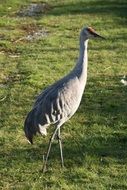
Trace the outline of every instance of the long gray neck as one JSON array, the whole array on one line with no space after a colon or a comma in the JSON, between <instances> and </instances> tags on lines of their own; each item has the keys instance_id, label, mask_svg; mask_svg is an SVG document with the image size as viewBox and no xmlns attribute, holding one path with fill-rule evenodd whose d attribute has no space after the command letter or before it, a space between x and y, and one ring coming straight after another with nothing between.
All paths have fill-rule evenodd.
<instances>
[{"instance_id":1,"label":"long gray neck","mask_svg":"<svg viewBox=\"0 0 127 190\"><path fill-rule=\"evenodd\" d=\"M88 58L87 51L88 39L83 39L82 35L80 35L80 48L79 57L76 65L74 69L75 74L78 76L79 80L83 81L82 80L86 83L87 77L87 72Z\"/></svg>"}]
</instances>

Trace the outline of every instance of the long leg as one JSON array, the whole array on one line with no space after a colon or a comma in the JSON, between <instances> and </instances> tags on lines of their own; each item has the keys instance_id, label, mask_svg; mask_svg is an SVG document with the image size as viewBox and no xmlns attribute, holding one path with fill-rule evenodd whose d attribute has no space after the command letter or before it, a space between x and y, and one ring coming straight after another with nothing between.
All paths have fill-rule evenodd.
<instances>
[{"instance_id":1,"label":"long leg","mask_svg":"<svg viewBox=\"0 0 127 190\"><path fill-rule=\"evenodd\" d=\"M52 144L53 141L57 131L59 128L59 126L57 126L55 130L50 139L47 152L45 161L44 162L42 172L43 170L43 174L46 170L47 164L47 162L51 148Z\"/></svg>"},{"instance_id":2,"label":"long leg","mask_svg":"<svg viewBox=\"0 0 127 190\"><path fill-rule=\"evenodd\" d=\"M60 126L58 129L58 133L57 136L58 134L58 139L60 150L61 162L61 166L64 167L63 153L62 149L62 145L60 133Z\"/></svg>"}]
</instances>

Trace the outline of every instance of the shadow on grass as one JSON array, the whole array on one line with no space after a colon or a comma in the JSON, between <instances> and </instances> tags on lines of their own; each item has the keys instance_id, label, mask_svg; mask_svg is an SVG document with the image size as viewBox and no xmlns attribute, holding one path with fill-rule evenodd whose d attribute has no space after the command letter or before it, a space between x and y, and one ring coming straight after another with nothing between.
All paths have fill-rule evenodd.
<instances>
[{"instance_id":1,"label":"shadow on grass","mask_svg":"<svg viewBox=\"0 0 127 190\"><path fill-rule=\"evenodd\" d=\"M113 15L118 16L124 18L126 18L127 16L127 5L126 0L114 0L108 1L98 0L94 1L90 0L92 1L78 1L74 3L70 2L60 3L57 4L59 5L52 5L52 9L48 12L44 14L51 15L59 16L62 15L68 15L83 14L87 14L104 15ZM41 18L43 15L39 14L38 16L34 16L37 20ZM125 24L126 26L126 20L123 19L122 22L120 20L119 24ZM118 20L117 21L118 23Z\"/></svg>"},{"instance_id":2,"label":"shadow on grass","mask_svg":"<svg viewBox=\"0 0 127 190\"><path fill-rule=\"evenodd\" d=\"M110 164L110 159L113 159L113 162L121 164L123 164L127 163L127 135L120 133L116 133L114 136L105 138L100 136L87 138L81 138L79 135L79 140L77 137L77 140L72 137L73 138L66 138L64 141L63 145L64 159L65 165L67 168L80 167L84 165L84 164L88 164L89 166L89 161L86 157L90 157L92 162L98 162L102 164L102 165L106 165ZM41 163L37 161L41 161L43 167L43 156L44 150L48 150L47 149L48 144L43 145L44 142L42 138L42 145L38 146L38 148L32 148L32 147L24 149L13 149L10 153L4 154L2 155L2 159L4 159L4 163L3 167L10 168L15 167L15 164L17 167L19 162L19 167L22 165L27 166L25 165L29 164L28 167L32 167L32 164L37 165L37 163ZM59 168L60 166L60 159L59 146L58 144L54 142L53 144L48 162L48 165L50 165L55 168L54 163L59 162Z\"/></svg>"},{"instance_id":3,"label":"shadow on grass","mask_svg":"<svg viewBox=\"0 0 127 190\"><path fill-rule=\"evenodd\" d=\"M64 4L62 3L57 6L54 6L54 10L53 8L48 14L55 15L60 16L58 15L73 14L93 14L100 15L105 14L110 15L108 14L119 16L125 18L127 17L127 13L126 8L127 10L127 4L125 0L121 1L121 0L116 1L118 0L107 1L98 0L94 1L80 1L73 3L69 3L69 2ZM124 21L123 22L118 24L122 24L127 21L122 20Z\"/></svg>"}]
</instances>

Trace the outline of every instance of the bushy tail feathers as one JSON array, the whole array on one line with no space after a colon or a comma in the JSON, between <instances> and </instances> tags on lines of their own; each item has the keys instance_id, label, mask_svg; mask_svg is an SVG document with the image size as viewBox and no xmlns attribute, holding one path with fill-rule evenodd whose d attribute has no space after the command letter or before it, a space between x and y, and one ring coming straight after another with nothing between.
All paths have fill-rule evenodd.
<instances>
[{"instance_id":1,"label":"bushy tail feathers","mask_svg":"<svg viewBox=\"0 0 127 190\"><path fill-rule=\"evenodd\" d=\"M30 112L29 112L26 118L24 125L24 129L25 135L28 141L32 144L33 144L33 136L36 135L37 130L34 124L34 112L32 111Z\"/></svg>"}]
</instances>

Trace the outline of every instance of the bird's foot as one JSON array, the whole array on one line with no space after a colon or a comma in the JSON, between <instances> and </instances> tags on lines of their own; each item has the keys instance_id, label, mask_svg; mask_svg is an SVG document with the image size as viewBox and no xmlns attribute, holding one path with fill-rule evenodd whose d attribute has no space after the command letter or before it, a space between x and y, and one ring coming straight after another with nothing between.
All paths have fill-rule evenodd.
<instances>
[{"instance_id":1,"label":"bird's foot","mask_svg":"<svg viewBox=\"0 0 127 190\"><path fill-rule=\"evenodd\" d=\"M43 166L41 171L43 172L41 173L45 173L47 170L47 166L45 158L45 153L43 156Z\"/></svg>"},{"instance_id":2,"label":"bird's foot","mask_svg":"<svg viewBox=\"0 0 127 190\"><path fill-rule=\"evenodd\" d=\"M63 169L65 168L64 163L61 163L62 170Z\"/></svg>"},{"instance_id":3,"label":"bird's foot","mask_svg":"<svg viewBox=\"0 0 127 190\"><path fill-rule=\"evenodd\" d=\"M42 173L46 173L48 171L46 166L44 165L42 169Z\"/></svg>"}]
</instances>

